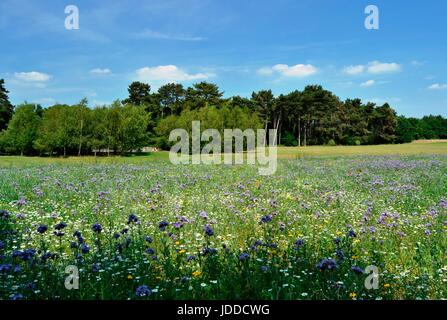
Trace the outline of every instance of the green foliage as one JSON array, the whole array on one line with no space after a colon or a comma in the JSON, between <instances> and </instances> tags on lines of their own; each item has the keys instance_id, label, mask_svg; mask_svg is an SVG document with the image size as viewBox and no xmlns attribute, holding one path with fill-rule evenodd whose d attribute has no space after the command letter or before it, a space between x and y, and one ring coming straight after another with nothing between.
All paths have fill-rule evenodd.
<instances>
[{"instance_id":1,"label":"green foliage","mask_svg":"<svg viewBox=\"0 0 447 320\"><path fill-rule=\"evenodd\" d=\"M7 91L4 85L4 79L0 79L0 132L5 129L7 128L8 123L12 117L13 113L13 105L10 103L8 95L9 91Z\"/></svg>"},{"instance_id":2,"label":"green foliage","mask_svg":"<svg viewBox=\"0 0 447 320\"><path fill-rule=\"evenodd\" d=\"M281 142L282 145L289 147L294 147L298 146L298 142L293 134L289 132L285 132L282 137Z\"/></svg>"},{"instance_id":3,"label":"green foliage","mask_svg":"<svg viewBox=\"0 0 447 320\"><path fill-rule=\"evenodd\" d=\"M399 117L387 102L381 106L369 102L365 103L358 99L348 99L344 102L331 92L318 85L308 85L301 91L297 90L275 97L271 90L264 90L253 92L250 99L238 96L223 99L223 93L216 84L205 82L197 83L185 89L181 84L172 83L161 86L156 93L151 93L151 85L140 82L133 82L128 87L129 97L122 102L117 100L113 104L92 109L88 108L86 98L74 106L62 105L55 105L43 110L40 106L36 106L34 112L42 120L38 127L37 134L28 135L34 139L31 148L29 142L16 144L17 136L7 131L0 134L0 152L12 154L31 153L36 150L43 155L77 155L105 153L121 154L137 150L145 146L155 145L163 149L169 148L173 144L168 141L169 133L176 128L183 128L190 132L192 120L201 121L202 129L214 128L222 133L225 128L252 129L275 129L277 133L276 141L288 146L329 145L369 145L411 142L416 139L447 139L447 119L440 116L427 116L421 119ZM12 111L3 80L0 80L0 127L6 128L6 122ZM29 131L34 132L33 125Z\"/></svg>"},{"instance_id":4,"label":"green foliage","mask_svg":"<svg viewBox=\"0 0 447 320\"><path fill-rule=\"evenodd\" d=\"M9 123L8 128L3 134L1 139L4 150L8 153L18 154L22 155L26 154L28 155L33 154L34 150L33 147L33 143L37 136L37 131L41 120L38 114L39 106L31 104L24 104L17 107L13 116Z\"/></svg>"}]
</instances>

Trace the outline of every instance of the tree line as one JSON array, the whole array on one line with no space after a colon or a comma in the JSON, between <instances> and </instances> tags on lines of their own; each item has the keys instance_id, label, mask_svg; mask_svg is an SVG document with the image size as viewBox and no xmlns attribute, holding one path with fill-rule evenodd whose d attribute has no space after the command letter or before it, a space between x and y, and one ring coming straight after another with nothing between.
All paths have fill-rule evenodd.
<instances>
[{"instance_id":1,"label":"tree line","mask_svg":"<svg viewBox=\"0 0 447 320\"><path fill-rule=\"evenodd\" d=\"M152 145L167 150L171 145L169 134L174 128L183 128L190 132L192 121L200 119L202 131L208 128L219 129L222 134L224 129L277 129L276 141L286 146L329 145L354 145L404 143L419 139L447 139L447 120L441 116L427 116L420 119L398 116L388 103L381 105L356 99L342 100L331 92L318 85L307 85L302 91L298 90L275 97L270 89L253 92L250 98L236 96L225 98L217 85L206 82L197 83L187 88L180 84L165 84L153 93L149 84L134 81L128 88L128 97L122 101L117 100L110 105L89 108L86 98L74 105L57 104L44 109L40 105L26 102L14 108L9 100L4 80L0 79L0 154L34 155L82 155L104 153L124 154Z\"/></svg>"}]
</instances>

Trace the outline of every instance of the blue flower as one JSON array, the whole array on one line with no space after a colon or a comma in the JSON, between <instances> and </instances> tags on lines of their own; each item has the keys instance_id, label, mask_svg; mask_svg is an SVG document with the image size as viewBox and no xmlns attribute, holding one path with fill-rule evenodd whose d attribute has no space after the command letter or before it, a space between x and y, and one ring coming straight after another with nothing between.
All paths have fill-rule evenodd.
<instances>
[{"instance_id":1,"label":"blue flower","mask_svg":"<svg viewBox=\"0 0 447 320\"><path fill-rule=\"evenodd\" d=\"M90 251L90 249L88 245L87 244L83 244L81 248L82 253L85 254L89 253Z\"/></svg>"},{"instance_id":2,"label":"blue flower","mask_svg":"<svg viewBox=\"0 0 447 320\"><path fill-rule=\"evenodd\" d=\"M149 236L147 236L145 240L147 241L145 242L152 243L153 241L153 239Z\"/></svg>"},{"instance_id":3,"label":"blue flower","mask_svg":"<svg viewBox=\"0 0 447 320\"><path fill-rule=\"evenodd\" d=\"M186 261L188 262L196 259L196 256L192 255L188 255L190 256L187 256Z\"/></svg>"},{"instance_id":4,"label":"blue flower","mask_svg":"<svg viewBox=\"0 0 447 320\"><path fill-rule=\"evenodd\" d=\"M0 218L3 219L7 219L10 215L10 213L8 211L4 210L0 210Z\"/></svg>"},{"instance_id":5,"label":"blue flower","mask_svg":"<svg viewBox=\"0 0 447 320\"><path fill-rule=\"evenodd\" d=\"M75 231L73 235L73 236L78 238L81 237L81 232L79 231Z\"/></svg>"},{"instance_id":6,"label":"blue flower","mask_svg":"<svg viewBox=\"0 0 447 320\"><path fill-rule=\"evenodd\" d=\"M37 232L41 234L45 233L48 229L49 228L45 225L41 225L37 228Z\"/></svg>"},{"instance_id":7,"label":"blue flower","mask_svg":"<svg viewBox=\"0 0 447 320\"><path fill-rule=\"evenodd\" d=\"M262 266L260 267L261 271L266 272L267 272L269 268L266 266Z\"/></svg>"},{"instance_id":8,"label":"blue flower","mask_svg":"<svg viewBox=\"0 0 447 320\"><path fill-rule=\"evenodd\" d=\"M132 215L129 215L128 220L128 224L134 223L138 223L139 221L138 217L134 214L130 214Z\"/></svg>"},{"instance_id":9,"label":"blue flower","mask_svg":"<svg viewBox=\"0 0 447 320\"><path fill-rule=\"evenodd\" d=\"M61 222L59 223L55 226L56 231L57 230L61 230L67 227L67 224L63 222Z\"/></svg>"},{"instance_id":10,"label":"blue flower","mask_svg":"<svg viewBox=\"0 0 447 320\"><path fill-rule=\"evenodd\" d=\"M180 222L176 222L173 224L174 228L179 229L183 227L183 224Z\"/></svg>"},{"instance_id":11,"label":"blue flower","mask_svg":"<svg viewBox=\"0 0 447 320\"><path fill-rule=\"evenodd\" d=\"M364 270L361 268L357 266L352 266L351 269L353 271L357 274L364 274Z\"/></svg>"},{"instance_id":12,"label":"blue flower","mask_svg":"<svg viewBox=\"0 0 447 320\"><path fill-rule=\"evenodd\" d=\"M213 236L214 234L214 232L210 225L206 225L204 228L204 231L207 236Z\"/></svg>"},{"instance_id":13,"label":"blue flower","mask_svg":"<svg viewBox=\"0 0 447 320\"><path fill-rule=\"evenodd\" d=\"M146 253L150 255L154 255L155 251L151 248L147 248L149 249L146 249Z\"/></svg>"},{"instance_id":14,"label":"blue flower","mask_svg":"<svg viewBox=\"0 0 447 320\"><path fill-rule=\"evenodd\" d=\"M151 295L152 294L152 290L147 286L145 285L141 285L143 286L139 286L136 290L136 296L141 297L147 297Z\"/></svg>"},{"instance_id":15,"label":"blue flower","mask_svg":"<svg viewBox=\"0 0 447 320\"><path fill-rule=\"evenodd\" d=\"M199 214L200 217L206 220L209 218L207 212L203 211L202 210Z\"/></svg>"},{"instance_id":16,"label":"blue flower","mask_svg":"<svg viewBox=\"0 0 447 320\"><path fill-rule=\"evenodd\" d=\"M10 264L3 264L1 265L0 266L0 273L5 273L10 272L11 268L12 270L12 265Z\"/></svg>"},{"instance_id":17,"label":"blue flower","mask_svg":"<svg viewBox=\"0 0 447 320\"><path fill-rule=\"evenodd\" d=\"M3 249L4 249L5 245L0 239L0 250Z\"/></svg>"},{"instance_id":18,"label":"blue flower","mask_svg":"<svg viewBox=\"0 0 447 320\"><path fill-rule=\"evenodd\" d=\"M295 243L295 250L297 250L301 248L304 244L304 240L302 239L298 239Z\"/></svg>"},{"instance_id":19,"label":"blue flower","mask_svg":"<svg viewBox=\"0 0 447 320\"><path fill-rule=\"evenodd\" d=\"M24 299L24 296L22 294L18 293L16 294L15 294L11 296L11 300L20 300Z\"/></svg>"},{"instance_id":20,"label":"blue flower","mask_svg":"<svg viewBox=\"0 0 447 320\"><path fill-rule=\"evenodd\" d=\"M265 215L267 216L263 216L261 219L261 223L268 223L272 221L272 215Z\"/></svg>"},{"instance_id":21,"label":"blue flower","mask_svg":"<svg viewBox=\"0 0 447 320\"><path fill-rule=\"evenodd\" d=\"M162 221L160 222L159 222L158 226L160 231L165 231L166 228L169 224L170 223L166 221Z\"/></svg>"},{"instance_id":22,"label":"blue flower","mask_svg":"<svg viewBox=\"0 0 447 320\"><path fill-rule=\"evenodd\" d=\"M356 237L356 233L351 229L350 231L349 229L348 236L351 237Z\"/></svg>"},{"instance_id":23,"label":"blue flower","mask_svg":"<svg viewBox=\"0 0 447 320\"><path fill-rule=\"evenodd\" d=\"M239 259L240 261L244 261L248 259L250 257L249 254L244 252L244 254L243 252L240 256L239 254Z\"/></svg>"},{"instance_id":24,"label":"blue flower","mask_svg":"<svg viewBox=\"0 0 447 320\"><path fill-rule=\"evenodd\" d=\"M333 259L322 259L316 266L317 268L323 271L326 270L332 270L336 268L337 266L337 264L335 260Z\"/></svg>"},{"instance_id":25,"label":"blue flower","mask_svg":"<svg viewBox=\"0 0 447 320\"><path fill-rule=\"evenodd\" d=\"M97 233L100 233L102 231L102 227L99 223L95 223L92 227L92 230Z\"/></svg>"}]
</instances>

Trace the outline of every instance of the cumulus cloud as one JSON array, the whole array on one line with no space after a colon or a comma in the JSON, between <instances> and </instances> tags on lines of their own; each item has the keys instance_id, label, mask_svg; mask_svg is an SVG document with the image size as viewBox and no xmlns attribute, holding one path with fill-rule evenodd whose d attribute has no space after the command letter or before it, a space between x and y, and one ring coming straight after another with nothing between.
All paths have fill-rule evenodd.
<instances>
[{"instance_id":1,"label":"cumulus cloud","mask_svg":"<svg viewBox=\"0 0 447 320\"><path fill-rule=\"evenodd\" d=\"M291 66L284 64L278 64L271 67L264 67L258 70L258 74L263 75L269 75L278 74L285 77L298 78L302 78L310 76L318 72L318 69L314 66L310 64L299 64Z\"/></svg>"},{"instance_id":2,"label":"cumulus cloud","mask_svg":"<svg viewBox=\"0 0 447 320\"><path fill-rule=\"evenodd\" d=\"M360 84L361 87L370 87L375 85L376 84L375 80L370 80L366 81Z\"/></svg>"},{"instance_id":3,"label":"cumulus cloud","mask_svg":"<svg viewBox=\"0 0 447 320\"><path fill-rule=\"evenodd\" d=\"M34 71L30 72L19 72L14 74L15 79L20 81L37 83L35 82L46 82L50 80L51 76L47 74Z\"/></svg>"},{"instance_id":4,"label":"cumulus cloud","mask_svg":"<svg viewBox=\"0 0 447 320\"><path fill-rule=\"evenodd\" d=\"M136 75L139 81L147 81L170 82L189 81L200 80L204 80L216 75L209 73L202 73L190 74L181 69L174 65L163 65L165 66L148 67L144 67L136 70Z\"/></svg>"},{"instance_id":5,"label":"cumulus cloud","mask_svg":"<svg viewBox=\"0 0 447 320\"><path fill-rule=\"evenodd\" d=\"M109 75L111 74L111 70L107 68L102 69L100 68L97 68L90 70L90 73L96 75Z\"/></svg>"},{"instance_id":6,"label":"cumulus cloud","mask_svg":"<svg viewBox=\"0 0 447 320\"><path fill-rule=\"evenodd\" d=\"M385 63L377 61L373 61L368 64L368 72L373 74L388 73L392 73L401 71L401 65L397 63Z\"/></svg>"},{"instance_id":7,"label":"cumulus cloud","mask_svg":"<svg viewBox=\"0 0 447 320\"><path fill-rule=\"evenodd\" d=\"M350 75L358 75L367 72L371 74L376 74L391 73L400 72L402 68L401 64L395 63L386 63L378 61L373 61L365 65L352 65L348 66L343 69L343 73Z\"/></svg>"},{"instance_id":8,"label":"cumulus cloud","mask_svg":"<svg viewBox=\"0 0 447 320\"><path fill-rule=\"evenodd\" d=\"M352 66L348 66L343 69L343 72L349 75L356 75L360 74L364 72L366 68L364 65L350 65Z\"/></svg>"},{"instance_id":9,"label":"cumulus cloud","mask_svg":"<svg viewBox=\"0 0 447 320\"><path fill-rule=\"evenodd\" d=\"M428 87L429 90L447 90L447 84L443 84L435 83Z\"/></svg>"}]
</instances>

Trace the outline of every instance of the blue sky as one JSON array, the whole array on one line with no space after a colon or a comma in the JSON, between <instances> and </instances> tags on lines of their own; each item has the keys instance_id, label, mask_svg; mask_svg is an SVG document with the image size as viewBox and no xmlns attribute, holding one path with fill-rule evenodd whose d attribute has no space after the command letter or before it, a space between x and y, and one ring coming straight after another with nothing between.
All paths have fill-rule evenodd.
<instances>
[{"instance_id":1,"label":"blue sky","mask_svg":"<svg viewBox=\"0 0 447 320\"><path fill-rule=\"evenodd\" d=\"M272 1L250 0L173 0L119 1L75 0L65 1L0 0L0 37L2 41L0 52L0 78L5 78L12 102L16 104L26 101L40 103L46 107L57 102L74 103L86 96L91 105L107 103L127 97L127 86L134 80L148 81L154 89L167 82L179 82L187 85L204 80L217 83L227 96L234 95L250 96L252 91L269 88L276 94L286 93L309 84L320 84L342 98L356 97L382 104L387 101L401 114L412 116L431 114L447 115L447 2L442 0L409 1L397 0L280 0ZM368 30L364 27L365 7L374 3L380 10L380 30ZM64 10L67 5L76 5L80 10L79 30L65 30L64 23L66 16Z\"/></svg>"}]
</instances>

